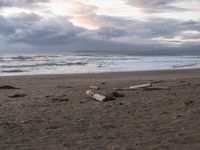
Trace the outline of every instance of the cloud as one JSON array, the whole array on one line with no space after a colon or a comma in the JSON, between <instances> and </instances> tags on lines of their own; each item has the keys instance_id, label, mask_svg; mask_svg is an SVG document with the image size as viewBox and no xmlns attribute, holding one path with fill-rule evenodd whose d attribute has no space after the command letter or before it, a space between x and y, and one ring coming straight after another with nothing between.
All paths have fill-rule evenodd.
<instances>
[{"instance_id":1,"label":"cloud","mask_svg":"<svg viewBox=\"0 0 200 150\"><path fill-rule=\"evenodd\" d=\"M175 0L129 0L128 2L134 6L137 7L142 7L140 8L147 7L151 7L149 8L160 6L166 5L172 2L177 1Z\"/></svg>"},{"instance_id":2,"label":"cloud","mask_svg":"<svg viewBox=\"0 0 200 150\"><path fill-rule=\"evenodd\" d=\"M47 6L49 9L51 11L56 14L66 15L74 25L79 26L80 26L91 29L97 29L99 26L98 21L96 18L95 10L96 12L97 8L98 7L92 4L86 3L79 0L51 0L51 2L47 4Z\"/></svg>"},{"instance_id":3,"label":"cloud","mask_svg":"<svg viewBox=\"0 0 200 150\"><path fill-rule=\"evenodd\" d=\"M178 0L128 0L127 3L134 7L142 8L145 11L149 13L157 13L169 11L184 11L188 10L188 9L175 6L172 4L175 4L180 1Z\"/></svg>"},{"instance_id":4,"label":"cloud","mask_svg":"<svg viewBox=\"0 0 200 150\"><path fill-rule=\"evenodd\" d=\"M195 35L191 36L186 35L187 31L200 32L200 23L195 21L186 22L170 19L153 18L145 22L136 20L130 20L121 18L113 17L102 16L98 18L106 22L103 26L96 30L91 30L75 26L70 22L70 18L58 16L49 18L44 18L33 13L19 13L14 16L10 16L6 18L1 16L0 19L0 32L3 37L4 41L8 43L13 44L19 43L31 46L37 48L45 47L48 48L55 48L56 46L60 49L76 49L87 50L91 49L106 50L117 50L122 49L126 50L145 49L155 49L159 47L167 47L167 43L174 45L178 42L172 42L174 41L183 40L180 42L186 43L188 38L189 42L197 43L199 36ZM176 39L177 36L183 37L180 39Z\"/></svg>"},{"instance_id":5,"label":"cloud","mask_svg":"<svg viewBox=\"0 0 200 150\"><path fill-rule=\"evenodd\" d=\"M156 49L164 49L166 50L172 48L177 49L181 47L186 47L192 44L193 46L198 46L199 41L200 23L198 20L185 21L176 19L153 17L146 18L145 21L121 17L116 17L96 14L97 6L76 0L70 0L68 1L60 0L59 6L64 4L64 9L67 8L66 14L60 15L53 12L50 8L50 6L54 6L54 2L59 3L56 0L52 0L48 3L44 3L40 8L36 7L33 11L26 11L16 12L9 15L0 16L0 39L4 44L2 45L23 45L24 49L31 48L29 49L68 50L119 50L140 51ZM173 0L168 0L164 1L160 0L147 1L143 0L129 0L129 3L135 7L139 7L154 10L170 6ZM48 2L45 0L38 1L34 0L28 1L22 1L21 4L28 9L31 5L35 6L39 2ZM12 7L18 6L17 1L8 1L3 5ZM38 9L42 12L47 11L44 13L38 13ZM46 12L51 12L51 14L45 15ZM2 46L0 50L4 48Z\"/></svg>"},{"instance_id":6,"label":"cloud","mask_svg":"<svg viewBox=\"0 0 200 150\"><path fill-rule=\"evenodd\" d=\"M84 31L85 29L79 27L75 27L66 17L61 17L57 16L56 18L50 18L46 20L46 19L40 17L33 13L29 14L24 13L23 16L20 13L19 16L18 16L7 18L7 26L11 26L7 30L13 34L7 34L6 38L9 43L23 43L36 46L40 45L65 44L73 42L77 40L78 40L78 34ZM18 20L18 22L16 25L16 20Z\"/></svg>"},{"instance_id":7,"label":"cloud","mask_svg":"<svg viewBox=\"0 0 200 150\"><path fill-rule=\"evenodd\" d=\"M3 7L22 7L35 4L40 3L48 2L48 0L0 0L0 8Z\"/></svg>"},{"instance_id":8,"label":"cloud","mask_svg":"<svg viewBox=\"0 0 200 150\"><path fill-rule=\"evenodd\" d=\"M14 33L15 30L14 29L12 26L10 26L6 19L4 17L0 16L0 35L3 36L7 36Z\"/></svg>"}]
</instances>

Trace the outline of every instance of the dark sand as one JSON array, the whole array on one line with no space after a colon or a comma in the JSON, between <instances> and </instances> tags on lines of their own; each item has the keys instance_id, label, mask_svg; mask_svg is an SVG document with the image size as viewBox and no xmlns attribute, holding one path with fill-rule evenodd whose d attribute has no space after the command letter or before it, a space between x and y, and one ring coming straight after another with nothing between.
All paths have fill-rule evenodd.
<instances>
[{"instance_id":1,"label":"dark sand","mask_svg":"<svg viewBox=\"0 0 200 150\"><path fill-rule=\"evenodd\" d=\"M16 87L21 89L0 88L0 150L97 150L200 150L200 70L180 70L178 71L154 71L150 72L118 73L93 74L77 75L37 76L5 77L0 77L0 86L8 85ZM112 90L113 86L120 88L142 83L147 83L152 80L162 80L163 82L154 84L157 86L169 86L171 90L139 91L126 91L124 97L111 101L101 103L88 98L85 93L90 85L96 85L100 87L99 93L105 93Z\"/></svg>"}]
</instances>

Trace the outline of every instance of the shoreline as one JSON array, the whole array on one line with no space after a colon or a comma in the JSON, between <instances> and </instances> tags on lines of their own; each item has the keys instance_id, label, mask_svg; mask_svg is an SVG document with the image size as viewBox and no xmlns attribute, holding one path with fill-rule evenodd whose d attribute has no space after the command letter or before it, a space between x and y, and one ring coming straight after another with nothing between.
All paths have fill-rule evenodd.
<instances>
[{"instance_id":1,"label":"shoreline","mask_svg":"<svg viewBox=\"0 0 200 150\"><path fill-rule=\"evenodd\" d=\"M200 71L200 68L189 68L187 69L173 69L157 70L153 70L137 71L127 71L111 72L106 72L90 73L78 73L62 74L46 74L30 75L12 75L4 76L0 76L0 78L4 78L11 77L9 78L16 77L49 77L58 76L56 77L63 76L85 76L90 75L88 76L95 75L99 76L104 75L106 75L111 74L109 75L124 74L140 74L144 73L144 74L161 73L170 73L175 72L173 73L181 72L186 73L191 71L195 71L196 72Z\"/></svg>"}]
</instances>

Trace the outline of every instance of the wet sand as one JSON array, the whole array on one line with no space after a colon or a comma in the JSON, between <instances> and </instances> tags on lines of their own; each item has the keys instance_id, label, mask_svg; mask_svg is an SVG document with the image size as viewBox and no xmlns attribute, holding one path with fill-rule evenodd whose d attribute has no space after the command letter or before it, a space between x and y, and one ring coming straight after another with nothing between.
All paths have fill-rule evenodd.
<instances>
[{"instance_id":1,"label":"wet sand","mask_svg":"<svg viewBox=\"0 0 200 150\"><path fill-rule=\"evenodd\" d=\"M177 70L175 71L160 71L117 73L89 74L77 75L60 75L38 76L0 77L0 150L98 150L178 150L200 150L200 70ZM153 84L156 86L169 87L169 90L151 90L123 91L125 97L118 98L115 100L104 102L99 102L88 98L85 93L91 84L102 88L96 92L103 94L108 92L112 92L114 87L119 88L127 87L138 84L148 83L157 80L161 81Z\"/></svg>"}]
</instances>

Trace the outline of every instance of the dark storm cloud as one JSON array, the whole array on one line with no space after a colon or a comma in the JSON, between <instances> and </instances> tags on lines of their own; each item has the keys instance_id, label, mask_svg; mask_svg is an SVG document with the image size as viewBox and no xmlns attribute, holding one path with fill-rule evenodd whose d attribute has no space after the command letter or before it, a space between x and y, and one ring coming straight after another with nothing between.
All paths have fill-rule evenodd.
<instances>
[{"instance_id":1,"label":"dark storm cloud","mask_svg":"<svg viewBox=\"0 0 200 150\"><path fill-rule=\"evenodd\" d=\"M7 21L4 17L0 16L0 35L2 36L3 35L7 37L8 35L13 34L15 30Z\"/></svg>"},{"instance_id":2,"label":"dark storm cloud","mask_svg":"<svg viewBox=\"0 0 200 150\"><path fill-rule=\"evenodd\" d=\"M70 42L73 42L79 39L78 34L86 30L79 27L75 27L71 22L69 22L68 18L64 17L57 17L49 19L46 20L46 19L32 13L29 14L25 13L20 13L18 17L17 15L8 18L3 20L6 20L6 26L7 26L11 27L7 30L11 32L12 30L12 34L8 34L4 37L8 40L6 41L13 43L18 42L33 45L39 45L44 44L42 45L49 44L66 44ZM16 23L17 20L17 25ZM1 26L0 29L1 31Z\"/></svg>"},{"instance_id":3,"label":"dark storm cloud","mask_svg":"<svg viewBox=\"0 0 200 150\"><path fill-rule=\"evenodd\" d=\"M97 31L98 35L102 37L104 39L108 39L118 37L124 36L129 34L127 32L126 30L118 29L110 27L105 27L101 28L101 29Z\"/></svg>"}]
</instances>

